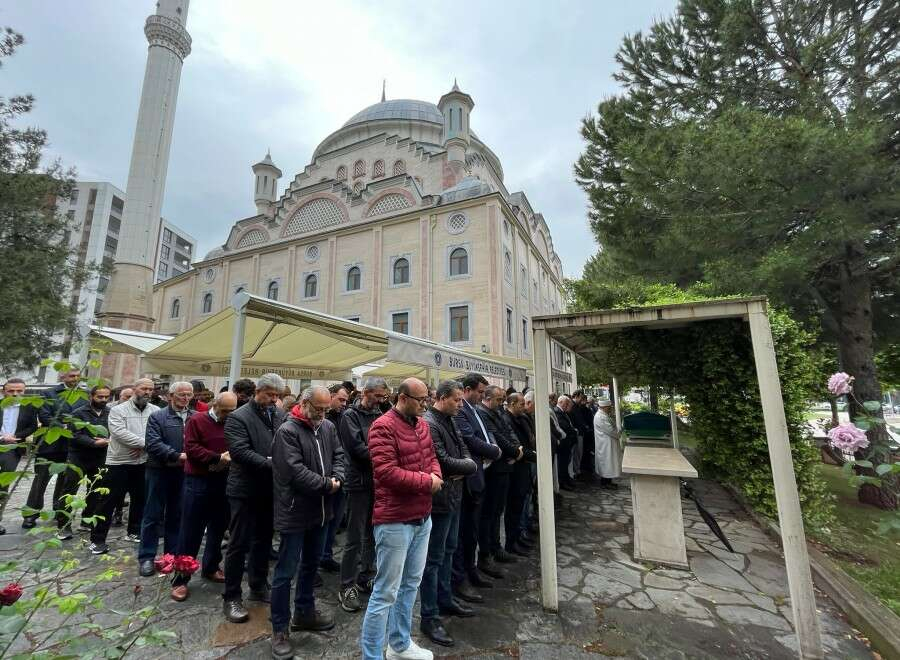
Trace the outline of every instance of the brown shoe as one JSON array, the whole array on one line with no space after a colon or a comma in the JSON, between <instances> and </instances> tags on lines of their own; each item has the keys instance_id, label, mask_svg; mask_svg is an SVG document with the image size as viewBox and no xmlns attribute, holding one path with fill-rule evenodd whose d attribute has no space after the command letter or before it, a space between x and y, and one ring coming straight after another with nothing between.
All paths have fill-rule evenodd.
<instances>
[{"instance_id":1,"label":"brown shoe","mask_svg":"<svg viewBox=\"0 0 900 660\"><path fill-rule=\"evenodd\" d=\"M170 595L173 600L177 602L183 602L188 598L189 592L187 585L180 585L173 588Z\"/></svg>"},{"instance_id":2,"label":"brown shoe","mask_svg":"<svg viewBox=\"0 0 900 660\"><path fill-rule=\"evenodd\" d=\"M217 569L214 573L204 574L203 577L208 580L215 583L224 583L225 579L224 573L221 569Z\"/></svg>"}]
</instances>

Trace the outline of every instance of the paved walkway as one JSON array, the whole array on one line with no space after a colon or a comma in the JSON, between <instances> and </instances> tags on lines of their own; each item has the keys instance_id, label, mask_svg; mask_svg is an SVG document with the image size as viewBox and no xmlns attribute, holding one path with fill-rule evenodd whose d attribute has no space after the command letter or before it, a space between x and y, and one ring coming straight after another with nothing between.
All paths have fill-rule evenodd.
<instances>
[{"instance_id":1,"label":"paved walkway","mask_svg":"<svg viewBox=\"0 0 900 660\"><path fill-rule=\"evenodd\" d=\"M779 551L721 487L702 481L697 484L697 494L719 520L737 553L728 553L700 519L692 502L684 501L691 571L673 570L635 563L631 558L630 494L626 486L614 494L589 485L578 493L567 493L557 520L560 602L560 615L549 615L540 608L538 557L514 565L506 578L484 592L486 600L476 619L450 620L446 627L457 640L457 647L445 649L419 641L435 651L437 657L496 658L587 658L622 657L652 660L722 658L796 658L785 572ZM161 625L178 636L170 649L135 649L127 657L168 658L270 658L268 610L262 607L251 608L251 622L241 625L225 623L221 614L221 587L195 578L190 599L180 605L163 597ZM78 577L88 576L115 565L123 569L123 578L94 590L110 607L125 608L150 603L160 590L167 594L166 578L138 578L133 545L112 537L125 533L114 527L110 540L120 557L94 558L83 549L84 538L66 543L81 560ZM320 605L335 612L337 628L325 634L294 633L300 658L358 658L357 644L361 615L349 615L337 608L335 575L323 574L325 586L317 592ZM824 595L818 594L826 658L869 658L873 657ZM22 534L16 509L25 495L18 493L4 519L8 534L0 538L4 558L29 556L34 539ZM52 613L43 617L34 630L53 631L64 618ZM119 618L105 611L92 616L90 622L104 626Z\"/></svg>"}]
</instances>

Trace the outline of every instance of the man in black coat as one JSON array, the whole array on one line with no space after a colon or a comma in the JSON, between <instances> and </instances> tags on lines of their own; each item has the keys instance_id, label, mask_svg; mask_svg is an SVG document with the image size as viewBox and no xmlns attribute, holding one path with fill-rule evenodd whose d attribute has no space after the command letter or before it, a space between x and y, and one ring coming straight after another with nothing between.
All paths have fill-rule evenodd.
<instances>
[{"instance_id":1,"label":"man in black coat","mask_svg":"<svg viewBox=\"0 0 900 660\"><path fill-rule=\"evenodd\" d=\"M227 619L235 624L248 621L249 614L243 605L241 586L246 558L250 600L269 603L268 564L272 546L273 524L272 475L272 445L275 432L284 420L284 413L275 407L275 401L284 392L285 382L278 374L271 373L261 376L257 383L254 397L227 417L224 432L231 460L226 490L231 512L229 540L224 563L225 585L223 596L223 610Z\"/></svg>"},{"instance_id":2,"label":"man in black coat","mask_svg":"<svg viewBox=\"0 0 900 660\"><path fill-rule=\"evenodd\" d=\"M523 451L522 459L515 462L511 474L504 517L505 529L505 550L509 553L521 556L528 556L528 548L519 542L522 532L522 519L526 501L530 497L532 486L532 473L531 466L536 463L535 439L525 411L525 400L523 394L511 393L506 400L505 419L511 428Z\"/></svg>"},{"instance_id":3,"label":"man in black coat","mask_svg":"<svg viewBox=\"0 0 900 660\"><path fill-rule=\"evenodd\" d=\"M483 498L485 487L485 475L484 468L502 457L502 451L488 433L483 418L476 408L484 396L488 383L482 374L471 372L462 377L463 398L461 408L454 418L458 429L476 465L476 472L464 479L461 507L458 544L454 559L453 574L454 593L463 600L473 603L483 603L483 596L470 587L491 588L493 583L484 576L502 577L502 573L495 567L477 565L477 556L480 522L482 518ZM479 572L479 568L483 569L485 576Z\"/></svg>"},{"instance_id":4,"label":"man in black coat","mask_svg":"<svg viewBox=\"0 0 900 660\"><path fill-rule=\"evenodd\" d=\"M43 506L45 492L52 477L51 463L65 464L68 456L68 440L61 437L51 444L45 441L44 438L36 439L37 448L34 466L34 474L25 507L29 512L23 514L23 529L33 528ZM89 394L81 385L81 374L79 369L74 368L62 373L61 378L62 382L57 385L47 394L45 403L38 411L38 418L42 427L65 426L65 419L88 402ZM52 501L53 509L60 509L65 479L60 475L56 480Z\"/></svg>"},{"instance_id":5,"label":"man in black coat","mask_svg":"<svg viewBox=\"0 0 900 660\"><path fill-rule=\"evenodd\" d=\"M561 443L558 455L557 469L560 488L564 490L575 490L574 483L569 471L572 460L572 451L577 447L579 432L573 423L570 414L573 405L572 400L567 396L563 395L558 398L557 403L553 410L558 423L565 437Z\"/></svg>"},{"instance_id":6,"label":"man in black coat","mask_svg":"<svg viewBox=\"0 0 900 660\"><path fill-rule=\"evenodd\" d=\"M374 500L374 487L372 466L368 445L368 431L371 425L381 414L380 404L388 398L388 388L384 379L372 377L365 380L361 394L355 403L342 414L339 434L347 462L346 481L344 486L347 496L347 525L344 548L341 562L339 600L344 611L357 613L362 607L359 590L371 591L369 584L375 573L375 548L372 519Z\"/></svg>"},{"instance_id":7,"label":"man in black coat","mask_svg":"<svg viewBox=\"0 0 900 660\"><path fill-rule=\"evenodd\" d=\"M78 467L91 483L84 508L81 513L81 528L88 530L92 529L92 524L86 521L97 514L101 496L96 492L101 483L97 480L100 470L104 467L108 443L108 422L109 410L107 406L111 397L111 391L108 386L98 385L91 389L89 405L81 407L71 415L74 420L106 429L106 435L91 432L89 428L70 425L73 436L70 441L67 462ZM62 508L57 511L58 538L63 541L73 538L71 517ZM63 474L64 482L62 497L69 495L76 496L82 476L70 468Z\"/></svg>"},{"instance_id":8,"label":"man in black coat","mask_svg":"<svg viewBox=\"0 0 900 660\"><path fill-rule=\"evenodd\" d=\"M333 557L333 545L338 528L344 515L346 503L346 495L343 487L331 499L333 514L328 527L324 548L320 562L320 567L330 573L336 573L340 571L340 565ZM340 423L349 399L349 393L342 384L335 384L328 387L331 397L331 402L326 417L334 426L339 431ZM285 414L290 414L290 410L286 410Z\"/></svg>"},{"instance_id":9,"label":"man in black coat","mask_svg":"<svg viewBox=\"0 0 900 660\"><path fill-rule=\"evenodd\" d=\"M294 630L325 631L334 627L334 618L315 609L313 586L332 513L331 499L340 490L345 474L344 454L335 427L325 416L331 401L331 394L326 387L311 387L303 391L300 402L276 432L272 453L274 500L274 525L281 537L278 560L274 570L271 594L272 649L274 658L292 658L294 653L287 626ZM294 575L298 575L293 618L290 611L290 595Z\"/></svg>"},{"instance_id":10,"label":"man in black coat","mask_svg":"<svg viewBox=\"0 0 900 660\"><path fill-rule=\"evenodd\" d=\"M453 420L462 405L462 394L458 381L449 380L440 383L436 391L434 405L422 416L428 425L444 483L443 489L432 495L432 527L429 539L427 559L420 587L421 605L421 631L434 642L446 646L452 646L455 642L443 626L439 614L464 617L473 616L475 612L453 599L451 581L453 557L458 541L463 479L478 470Z\"/></svg>"},{"instance_id":11,"label":"man in black coat","mask_svg":"<svg viewBox=\"0 0 900 660\"><path fill-rule=\"evenodd\" d=\"M578 390L572 393L573 406L570 415L582 438L582 449L580 465L580 472L583 479L589 480L594 471L594 458L595 446L593 423L594 412L587 405L587 398L583 391Z\"/></svg>"},{"instance_id":12,"label":"man in black coat","mask_svg":"<svg viewBox=\"0 0 900 660\"><path fill-rule=\"evenodd\" d=\"M500 413L506 394L502 387L492 385L487 387L482 401L478 406L478 413L482 415L488 432L502 451L502 458L492 463L485 471L485 497L479 533L479 564L482 570L486 567L490 568L491 560L503 563L515 563L517 558L504 550L500 543L500 526L505 510L510 480L514 463L522 458L523 452L521 445Z\"/></svg>"}]
</instances>

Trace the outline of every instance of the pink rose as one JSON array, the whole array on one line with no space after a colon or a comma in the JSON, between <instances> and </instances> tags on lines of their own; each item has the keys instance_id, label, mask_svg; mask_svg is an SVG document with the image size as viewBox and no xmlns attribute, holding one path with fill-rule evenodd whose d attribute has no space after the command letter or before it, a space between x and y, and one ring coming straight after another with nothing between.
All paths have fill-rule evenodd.
<instances>
[{"instance_id":1,"label":"pink rose","mask_svg":"<svg viewBox=\"0 0 900 660\"><path fill-rule=\"evenodd\" d=\"M154 560L154 566L157 572L164 574L171 574L174 568L173 565L175 558L173 554L164 554L161 558Z\"/></svg>"},{"instance_id":2,"label":"pink rose","mask_svg":"<svg viewBox=\"0 0 900 660\"><path fill-rule=\"evenodd\" d=\"M843 372L837 372L830 377L827 384L827 388L833 395L838 396L848 394L852 391L852 383L854 378L848 374Z\"/></svg>"},{"instance_id":3,"label":"pink rose","mask_svg":"<svg viewBox=\"0 0 900 660\"><path fill-rule=\"evenodd\" d=\"M179 555L174 558L173 565L175 571L183 576L189 576L198 570L200 566L196 559L188 555Z\"/></svg>"},{"instance_id":4,"label":"pink rose","mask_svg":"<svg viewBox=\"0 0 900 660\"><path fill-rule=\"evenodd\" d=\"M17 583L10 583L0 591L0 605L4 606L8 606L13 604L22 596L23 592L22 587Z\"/></svg>"},{"instance_id":5,"label":"pink rose","mask_svg":"<svg viewBox=\"0 0 900 660\"><path fill-rule=\"evenodd\" d=\"M867 448L870 444L865 432L858 428L852 423L842 423L828 431L827 435L832 445L833 446L847 453L852 453L859 449Z\"/></svg>"}]
</instances>

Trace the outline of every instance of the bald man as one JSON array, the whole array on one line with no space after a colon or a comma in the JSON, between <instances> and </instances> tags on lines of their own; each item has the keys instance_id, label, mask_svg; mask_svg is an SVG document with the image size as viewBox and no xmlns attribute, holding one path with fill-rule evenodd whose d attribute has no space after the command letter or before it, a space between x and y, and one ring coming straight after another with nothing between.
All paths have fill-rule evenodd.
<instances>
[{"instance_id":1,"label":"bald man","mask_svg":"<svg viewBox=\"0 0 900 660\"><path fill-rule=\"evenodd\" d=\"M226 419L237 407L238 399L234 393L225 391L217 395L209 411L191 416L185 424L183 449L187 457L184 466L184 476L181 524L178 553L194 557L198 555L205 531L206 543L201 566L201 576L216 583L224 583L224 574L220 566L222 560L221 543L230 518L227 498L225 493L230 457L225 440L224 429ZM189 576L184 577L178 576L173 582L172 599L180 602L188 597Z\"/></svg>"},{"instance_id":2,"label":"bald man","mask_svg":"<svg viewBox=\"0 0 900 660\"><path fill-rule=\"evenodd\" d=\"M441 469L435 454L430 430L425 420L420 417L429 394L427 386L420 380L411 377L400 384L396 404L372 423L367 437L373 469L375 493L373 519L377 561L377 573L363 623L360 641L363 660L403 658L421 660L432 660L433 653L420 647L410 638L413 607L426 563L431 527L432 495L440 490L443 484ZM383 648L386 635L388 643L386 656Z\"/></svg>"}]
</instances>

